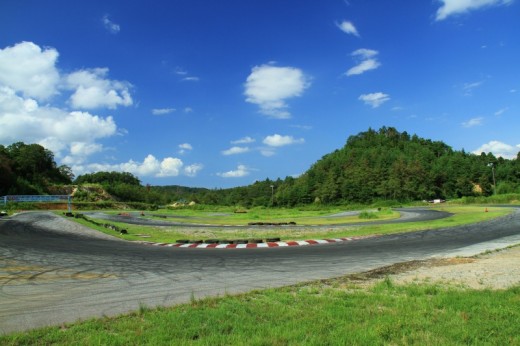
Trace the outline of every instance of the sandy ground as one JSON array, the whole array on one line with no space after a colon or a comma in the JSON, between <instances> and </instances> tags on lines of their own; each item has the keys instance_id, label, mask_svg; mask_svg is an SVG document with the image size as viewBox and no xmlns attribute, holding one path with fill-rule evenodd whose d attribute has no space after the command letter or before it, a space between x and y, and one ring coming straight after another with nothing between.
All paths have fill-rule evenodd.
<instances>
[{"instance_id":1,"label":"sandy ground","mask_svg":"<svg viewBox=\"0 0 520 346\"><path fill-rule=\"evenodd\" d=\"M520 284L520 246L517 246L498 251L490 252L473 257L461 257L442 259L434 259L400 264L395 266L387 267L388 271L393 282L398 283L436 283L460 286L475 289L504 289Z\"/></svg>"}]
</instances>

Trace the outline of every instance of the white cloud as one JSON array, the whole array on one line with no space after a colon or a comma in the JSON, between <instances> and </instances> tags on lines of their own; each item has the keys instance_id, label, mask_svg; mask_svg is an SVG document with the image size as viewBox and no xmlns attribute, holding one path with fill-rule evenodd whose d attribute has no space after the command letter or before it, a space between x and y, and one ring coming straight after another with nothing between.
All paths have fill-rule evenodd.
<instances>
[{"instance_id":1,"label":"white cloud","mask_svg":"<svg viewBox=\"0 0 520 346\"><path fill-rule=\"evenodd\" d=\"M158 177L167 177L178 176L183 165L183 163L180 159L176 158L169 157L164 159L163 160L160 165L160 171L155 175Z\"/></svg>"},{"instance_id":2,"label":"white cloud","mask_svg":"<svg viewBox=\"0 0 520 346\"><path fill-rule=\"evenodd\" d=\"M159 174L161 166L161 162L158 161L153 155L149 154L142 163L131 160L125 163L119 165L121 171L128 172L132 173L139 176L150 176Z\"/></svg>"},{"instance_id":3,"label":"white cloud","mask_svg":"<svg viewBox=\"0 0 520 346\"><path fill-rule=\"evenodd\" d=\"M72 167L74 171L83 173L87 172L108 171L113 171L128 172L137 176L146 177L150 176L161 177L167 177L178 176L183 166L183 162L177 158L168 157L160 161L153 155L149 154L142 162L138 162L131 160L125 163L113 164L89 164L84 166L80 165Z\"/></svg>"},{"instance_id":4,"label":"white cloud","mask_svg":"<svg viewBox=\"0 0 520 346\"><path fill-rule=\"evenodd\" d=\"M70 166L78 165L84 163L87 157L104 150L103 145L98 143L76 142L72 142L69 147L70 155L67 155L61 159L61 163ZM57 143L39 143L46 148L50 149L55 147ZM63 148L57 150L53 150L59 153Z\"/></svg>"},{"instance_id":5,"label":"white cloud","mask_svg":"<svg viewBox=\"0 0 520 346\"><path fill-rule=\"evenodd\" d=\"M69 148L71 154L76 155L80 152L78 142L85 148L99 147L94 144L97 139L113 136L117 133L117 127L112 117L103 118L86 112L73 111L69 112L48 105L40 107L34 99L25 99L15 94L14 90L4 86L0 88L0 135L0 143L12 143L18 141L30 143L44 143L46 148L54 151L59 156L61 150ZM84 154L92 153L92 150L84 150Z\"/></svg>"},{"instance_id":6,"label":"white cloud","mask_svg":"<svg viewBox=\"0 0 520 346\"><path fill-rule=\"evenodd\" d=\"M292 136L284 136L277 134L273 134L275 135L268 136L264 138L263 143L269 146L274 147L278 147L295 144L302 144L306 141L302 138L298 139L296 139Z\"/></svg>"},{"instance_id":7,"label":"white cloud","mask_svg":"<svg viewBox=\"0 0 520 346\"><path fill-rule=\"evenodd\" d=\"M359 49L358 49L350 54L354 57L359 57L362 59L368 59L376 56L377 54L378 56L378 51L370 49L363 48Z\"/></svg>"},{"instance_id":8,"label":"white cloud","mask_svg":"<svg viewBox=\"0 0 520 346\"><path fill-rule=\"evenodd\" d=\"M8 87L17 92L21 92L25 98L35 98L38 100L46 100L58 93L58 86L60 79L59 73L55 65L59 55L55 49L49 48L42 49L32 42L22 42L10 47L0 49L0 84Z\"/></svg>"},{"instance_id":9,"label":"white cloud","mask_svg":"<svg viewBox=\"0 0 520 346\"><path fill-rule=\"evenodd\" d=\"M500 116L505 113L505 112L509 110L509 109L510 108L506 107L504 108L503 108L499 110L494 113L495 116Z\"/></svg>"},{"instance_id":10,"label":"white cloud","mask_svg":"<svg viewBox=\"0 0 520 346\"><path fill-rule=\"evenodd\" d=\"M265 157L270 157L275 155L276 153L273 149L269 148L261 148L260 151L261 155Z\"/></svg>"},{"instance_id":11,"label":"white cloud","mask_svg":"<svg viewBox=\"0 0 520 346\"><path fill-rule=\"evenodd\" d=\"M361 62L357 65L351 68L346 72L347 76L357 75L362 74L370 70L377 69L380 65L380 64L377 60L373 59L369 59Z\"/></svg>"},{"instance_id":12,"label":"white cloud","mask_svg":"<svg viewBox=\"0 0 520 346\"><path fill-rule=\"evenodd\" d=\"M478 81L478 82L465 83L462 88L465 96L471 96L473 92L473 90L481 86L483 83L482 81Z\"/></svg>"},{"instance_id":13,"label":"white cloud","mask_svg":"<svg viewBox=\"0 0 520 346\"><path fill-rule=\"evenodd\" d=\"M336 24L340 30L341 30L345 33L353 35L358 37L360 36L356 28L351 21L343 21L340 23L336 23Z\"/></svg>"},{"instance_id":14,"label":"white cloud","mask_svg":"<svg viewBox=\"0 0 520 346\"><path fill-rule=\"evenodd\" d=\"M310 125L300 125L296 124L294 125L290 125L290 127L297 128L303 130L311 130L313 127Z\"/></svg>"},{"instance_id":15,"label":"white cloud","mask_svg":"<svg viewBox=\"0 0 520 346\"><path fill-rule=\"evenodd\" d=\"M104 15L102 19L103 24L106 30L108 30L110 33L115 34L119 33L121 29L119 25L110 20L108 15Z\"/></svg>"},{"instance_id":16,"label":"white cloud","mask_svg":"<svg viewBox=\"0 0 520 346\"><path fill-rule=\"evenodd\" d=\"M471 90L478 87L482 85L483 82L479 81L480 82L465 83L463 87L464 90Z\"/></svg>"},{"instance_id":17,"label":"white cloud","mask_svg":"<svg viewBox=\"0 0 520 346\"><path fill-rule=\"evenodd\" d=\"M310 86L308 79L301 70L293 67L280 67L269 65L261 65L253 68L245 83L245 89L246 101L258 105L261 113L273 118L286 119L292 117L286 109L288 107L285 100L295 97L301 96L304 90Z\"/></svg>"},{"instance_id":18,"label":"white cloud","mask_svg":"<svg viewBox=\"0 0 520 346\"><path fill-rule=\"evenodd\" d=\"M184 174L189 177L195 177L198 173L199 171L203 169L203 165L198 163L197 164L193 164L188 166L184 168Z\"/></svg>"},{"instance_id":19,"label":"white cloud","mask_svg":"<svg viewBox=\"0 0 520 346\"><path fill-rule=\"evenodd\" d=\"M222 154L226 156L240 154L245 153L250 151L251 150L247 147L244 147L234 146L230 148L221 152Z\"/></svg>"},{"instance_id":20,"label":"white cloud","mask_svg":"<svg viewBox=\"0 0 520 346\"><path fill-rule=\"evenodd\" d=\"M70 152L72 155L81 156L88 156L101 151L104 147L100 144L94 143L76 142L72 142L70 146Z\"/></svg>"},{"instance_id":21,"label":"white cloud","mask_svg":"<svg viewBox=\"0 0 520 346\"><path fill-rule=\"evenodd\" d=\"M193 149L192 145L188 143L185 143L181 144L178 146L180 149L191 150Z\"/></svg>"},{"instance_id":22,"label":"white cloud","mask_svg":"<svg viewBox=\"0 0 520 346\"><path fill-rule=\"evenodd\" d=\"M375 58L378 54L378 51L367 49L362 48L355 51L351 54L358 62L358 64L347 71L346 74L348 76L363 74L365 72L378 68L382 64Z\"/></svg>"},{"instance_id":23,"label":"white cloud","mask_svg":"<svg viewBox=\"0 0 520 346\"><path fill-rule=\"evenodd\" d=\"M191 76L187 77L186 77L181 80L183 81L199 81L200 79L199 77Z\"/></svg>"},{"instance_id":24,"label":"white cloud","mask_svg":"<svg viewBox=\"0 0 520 346\"><path fill-rule=\"evenodd\" d=\"M244 165L238 165L237 169L222 173L217 173L218 176L225 178L237 178L244 177L250 174L250 169Z\"/></svg>"},{"instance_id":25,"label":"white cloud","mask_svg":"<svg viewBox=\"0 0 520 346\"><path fill-rule=\"evenodd\" d=\"M502 157L506 159L512 159L516 158L518 153L520 150L520 144L515 146L511 145L495 140L482 145L482 146L474 151L473 150L473 154L480 155L482 152L487 153L491 152L494 156L498 157Z\"/></svg>"},{"instance_id":26,"label":"white cloud","mask_svg":"<svg viewBox=\"0 0 520 346\"><path fill-rule=\"evenodd\" d=\"M190 107L185 107L184 109L184 113L189 113L193 112L193 109Z\"/></svg>"},{"instance_id":27,"label":"white cloud","mask_svg":"<svg viewBox=\"0 0 520 346\"><path fill-rule=\"evenodd\" d=\"M176 177L182 174L191 177L193 177L197 175L199 171L203 169L203 165L198 163L185 166L181 159L172 157L167 157L160 160L153 155L149 153L142 162L131 160L123 163L111 164L98 164L100 163L85 164L79 163L71 167L76 174L82 174L91 172L108 171L128 172L140 177L156 177L160 178L171 177Z\"/></svg>"},{"instance_id":28,"label":"white cloud","mask_svg":"<svg viewBox=\"0 0 520 346\"><path fill-rule=\"evenodd\" d=\"M455 15L462 14L470 11L475 10L486 7L505 5L511 4L514 0L440 0L443 4L438 10L436 14L436 20L439 21L443 20L450 16Z\"/></svg>"},{"instance_id":29,"label":"white cloud","mask_svg":"<svg viewBox=\"0 0 520 346\"><path fill-rule=\"evenodd\" d=\"M191 144L187 143L183 143L178 146L180 150L179 149L179 154L184 154L189 150L193 150L193 148Z\"/></svg>"},{"instance_id":30,"label":"white cloud","mask_svg":"<svg viewBox=\"0 0 520 346\"><path fill-rule=\"evenodd\" d=\"M104 150L100 140L125 132L118 128L112 116L102 117L86 111L80 111L76 108L104 107L113 108L119 105L130 105L132 101L129 91L130 83L105 79L108 69L95 69L74 71L68 75L61 75L57 66L58 51L53 48L43 48L31 42L23 42L0 50L0 143L6 145L16 142L37 143L52 151L56 159L73 167L85 168L88 157ZM61 99L65 99L72 95L68 104L76 109L59 105L53 96L61 93L66 95Z\"/></svg>"},{"instance_id":31,"label":"white cloud","mask_svg":"<svg viewBox=\"0 0 520 346\"><path fill-rule=\"evenodd\" d=\"M383 104L384 103L390 100L389 94L385 94L380 92L375 92L377 93L364 94L360 95L358 99L362 101L366 104L372 106L372 108L376 108Z\"/></svg>"},{"instance_id":32,"label":"white cloud","mask_svg":"<svg viewBox=\"0 0 520 346\"><path fill-rule=\"evenodd\" d=\"M175 74L179 75L184 76L188 74L188 71L187 71L181 67L177 66L174 71Z\"/></svg>"},{"instance_id":33,"label":"white cloud","mask_svg":"<svg viewBox=\"0 0 520 346\"><path fill-rule=\"evenodd\" d=\"M174 108L160 108L158 109L152 109L152 114L155 115L164 115L172 113L176 111L176 109Z\"/></svg>"},{"instance_id":34,"label":"white cloud","mask_svg":"<svg viewBox=\"0 0 520 346\"><path fill-rule=\"evenodd\" d=\"M247 136L237 140L231 141L231 144L247 144L255 142L255 141L256 140L251 137Z\"/></svg>"},{"instance_id":35,"label":"white cloud","mask_svg":"<svg viewBox=\"0 0 520 346\"><path fill-rule=\"evenodd\" d=\"M466 128L468 128L482 125L484 118L482 117L475 117L477 118L473 118L467 121L462 123L462 126Z\"/></svg>"},{"instance_id":36,"label":"white cloud","mask_svg":"<svg viewBox=\"0 0 520 346\"><path fill-rule=\"evenodd\" d=\"M124 82L113 80L109 80L105 78L108 72L108 68L93 68L95 69L81 70L69 74L65 79L67 87L75 91L70 98L70 102L73 107L89 109L104 107L111 109L115 109L119 106L131 106L133 103L129 90L131 86L128 82Z\"/></svg>"}]
</instances>

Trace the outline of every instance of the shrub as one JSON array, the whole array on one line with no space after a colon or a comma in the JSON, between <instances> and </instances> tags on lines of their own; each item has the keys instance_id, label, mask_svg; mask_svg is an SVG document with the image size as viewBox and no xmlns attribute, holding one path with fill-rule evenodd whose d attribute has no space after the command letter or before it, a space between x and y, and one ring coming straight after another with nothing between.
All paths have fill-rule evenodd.
<instances>
[{"instance_id":1,"label":"shrub","mask_svg":"<svg viewBox=\"0 0 520 346\"><path fill-rule=\"evenodd\" d=\"M363 211L359 214L359 218L362 219L377 219L378 217L377 213L373 212Z\"/></svg>"}]
</instances>

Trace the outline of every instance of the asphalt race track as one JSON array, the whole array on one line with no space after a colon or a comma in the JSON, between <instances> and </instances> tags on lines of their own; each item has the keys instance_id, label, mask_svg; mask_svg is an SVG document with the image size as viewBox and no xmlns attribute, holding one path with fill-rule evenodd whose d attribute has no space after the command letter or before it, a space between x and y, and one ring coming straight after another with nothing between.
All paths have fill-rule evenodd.
<instances>
[{"instance_id":1,"label":"asphalt race track","mask_svg":"<svg viewBox=\"0 0 520 346\"><path fill-rule=\"evenodd\" d=\"M192 227L198 227L202 226L212 228L254 228L254 226L240 226L212 225L200 224L189 222L190 217L184 216L165 216L166 220L169 217L184 218L188 222L175 222L163 220L149 219L140 217L138 213L130 213L122 215L107 214L102 212L87 212L85 215L92 218L131 224L155 226L169 226ZM371 221L370 224L377 224L400 223L407 222L428 221L447 217L451 215L450 213L435 210L410 208L395 208L395 210L400 212L400 218L396 219L377 221ZM362 223L335 224L325 226L331 228L349 226L366 225L366 222ZM356 211L352 211L330 216L322 216L325 217L334 217L347 215L356 215L360 213ZM306 228L313 227L312 225L305 225L299 226L294 226L284 227L289 229L293 228L296 229L302 227ZM322 224L314 227L325 227Z\"/></svg>"},{"instance_id":2,"label":"asphalt race track","mask_svg":"<svg viewBox=\"0 0 520 346\"><path fill-rule=\"evenodd\" d=\"M309 280L334 277L367 270L399 262L432 257L475 253L520 242L520 209L516 208L511 215L484 223L460 227L378 237L342 243L298 247L255 249L187 249L149 246L123 241L97 232L48 212L29 212L0 220L0 334L102 316L112 316L145 307L183 303L195 298L244 292L259 288L276 287ZM409 211L408 220L425 214L419 210Z\"/></svg>"}]
</instances>

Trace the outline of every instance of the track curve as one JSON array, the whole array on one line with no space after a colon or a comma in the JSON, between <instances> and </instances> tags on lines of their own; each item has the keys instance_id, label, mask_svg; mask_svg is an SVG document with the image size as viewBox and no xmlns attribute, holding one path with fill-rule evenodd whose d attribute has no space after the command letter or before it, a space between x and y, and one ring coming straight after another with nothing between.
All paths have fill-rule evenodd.
<instances>
[{"instance_id":1,"label":"track curve","mask_svg":"<svg viewBox=\"0 0 520 346\"><path fill-rule=\"evenodd\" d=\"M284 229L292 229L315 227L320 228L322 227L333 228L349 226L355 226L384 224L410 222L419 222L430 221L448 217L452 215L448 212L428 209L424 208L393 208L401 214L398 219L385 220L356 223L342 223L327 225L304 225L284 226ZM154 220L141 217L136 213L131 213L124 215L116 215L99 212L88 212L84 214L92 218L124 223L149 226L170 226L193 227L224 228L254 228L263 226L237 225L204 224L185 222L176 222L161 220ZM185 215L184 218L189 219ZM177 218L180 216L174 216Z\"/></svg>"},{"instance_id":2,"label":"track curve","mask_svg":"<svg viewBox=\"0 0 520 346\"><path fill-rule=\"evenodd\" d=\"M4 333L105 315L110 316L138 309L142 306L171 305L186 302L195 297L243 292L258 288L275 287L316 279L328 278L367 270L394 263L456 253L469 247L499 241L503 243L520 242L520 208L508 216L483 223L460 227L386 236L350 242L308 247L253 249L247 251L182 249L143 246L101 234L51 213L24 213L0 221L0 333Z\"/></svg>"}]
</instances>

